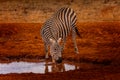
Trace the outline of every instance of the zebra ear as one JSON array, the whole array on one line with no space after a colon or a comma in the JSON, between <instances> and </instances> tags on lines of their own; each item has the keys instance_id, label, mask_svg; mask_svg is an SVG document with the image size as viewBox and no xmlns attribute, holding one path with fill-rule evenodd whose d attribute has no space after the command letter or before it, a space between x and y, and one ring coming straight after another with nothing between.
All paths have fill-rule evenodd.
<instances>
[{"instance_id":1,"label":"zebra ear","mask_svg":"<svg viewBox=\"0 0 120 80\"><path fill-rule=\"evenodd\" d=\"M60 37L57 41L59 44L61 42L61 38Z\"/></svg>"},{"instance_id":2,"label":"zebra ear","mask_svg":"<svg viewBox=\"0 0 120 80\"><path fill-rule=\"evenodd\" d=\"M50 41L50 43L55 43L55 40L51 39L49 39Z\"/></svg>"}]
</instances>

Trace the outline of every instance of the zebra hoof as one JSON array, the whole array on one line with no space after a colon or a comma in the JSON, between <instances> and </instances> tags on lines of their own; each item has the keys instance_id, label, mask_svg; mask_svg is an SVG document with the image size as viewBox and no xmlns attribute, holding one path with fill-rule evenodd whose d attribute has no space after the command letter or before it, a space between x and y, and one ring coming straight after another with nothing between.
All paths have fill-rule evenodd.
<instances>
[{"instance_id":1,"label":"zebra hoof","mask_svg":"<svg viewBox=\"0 0 120 80\"><path fill-rule=\"evenodd\" d=\"M78 48L75 48L75 53L78 54L79 54Z\"/></svg>"},{"instance_id":2,"label":"zebra hoof","mask_svg":"<svg viewBox=\"0 0 120 80\"><path fill-rule=\"evenodd\" d=\"M74 53L79 54L79 52L77 51Z\"/></svg>"},{"instance_id":3,"label":"zebra hoof","mask_svg":"<svg viewBox=\"0 0 120 80\"><path fill-rule=\"evenodd\" d=\"M46 59L50 58L48 57L50 56L45 56Z\"/></svg>"},{"instance_id":4,"label":"zebra hoof","mask_svg":"<svg viewBox=\"0 0 120 80\"><path fill-rule=\"evenodd\" d=\"M55 62L55 60L53 58L52 61L53 65Z\"/></svg>"}]
</instances>

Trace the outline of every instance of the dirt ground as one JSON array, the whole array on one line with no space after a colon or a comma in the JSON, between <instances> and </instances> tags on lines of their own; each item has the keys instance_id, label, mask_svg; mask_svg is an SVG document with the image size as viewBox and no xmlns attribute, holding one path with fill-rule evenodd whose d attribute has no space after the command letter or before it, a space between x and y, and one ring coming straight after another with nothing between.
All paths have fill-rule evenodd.
<instances>
[{"instance_id":1,"label":"dirt ground","mask_svg":"<svg viewBox=\"0 0 120 80\"><path fill-rule=\"evenodd\" d=\"M64 72L41 74L35 74L31 73L25 74L12 74L0 75L0 80L39 80L48 80L46 79L53 80L62 80L60 79L69 80L115 80L119 80L120 78L120 59L120 32L120 22L80 22L82 23L77 23L78 29L80 31L82 38L77 37L77 43L79 50L80 54L75 54L74 52L74 48L71 36L71 34L68 36L67 41L65 48L63 52L63 59L65 60L74 61L79 63L83 62L93 64L97 64L104 65L99 69L81 69L72 71ZM42 24L38 23L0 23L0 61L1 63L5 62L20 61L39 61L44 58L44 46L40 35L40 31Z\"/></svg>"},{"instance_id":2,"label":"dirt ground","mask_svg":"<svg viewBox=\"0 0 120 80\"><path fill-rule=\"evenodd\" d=\"M60 73L52 73L48 74L50 73L46 74L35 74L31 73L27 74L14 74L0 75L0 80L63 80L61 79L68 80L118 80L120 79L119 75L120 77L120 73L118 72L105 71L103 72L104 71L90 70L85 71L81 70L75 70L77 71L72 71Z\"/></svg>"}]
</instances>

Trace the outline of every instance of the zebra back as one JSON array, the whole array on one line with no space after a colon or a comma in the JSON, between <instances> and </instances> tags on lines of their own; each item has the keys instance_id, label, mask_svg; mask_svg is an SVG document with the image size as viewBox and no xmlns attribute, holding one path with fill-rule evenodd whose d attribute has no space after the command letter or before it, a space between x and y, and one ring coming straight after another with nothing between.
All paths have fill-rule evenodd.
<instances>
[{"instance_id":1,"label":"zebra back","mask_svg":"<svg viewBox=\"0 0 120 80\"><path fill-rule=\"evenodd\" d=\"M67 37L68 33L70 33L71 30L74 30L77 34L78 32L77 27L75 27L76 21L77 20L76 17L76 13L70 8L62 7L64 8L62 8L55 12L57 13L53 14L51 18L46 21L41 31L41 33L43 40L47 43L49 43L49 39L51 38L57 41L60 37L63 39L65 39Z\"/></svg>"}]
</instances>

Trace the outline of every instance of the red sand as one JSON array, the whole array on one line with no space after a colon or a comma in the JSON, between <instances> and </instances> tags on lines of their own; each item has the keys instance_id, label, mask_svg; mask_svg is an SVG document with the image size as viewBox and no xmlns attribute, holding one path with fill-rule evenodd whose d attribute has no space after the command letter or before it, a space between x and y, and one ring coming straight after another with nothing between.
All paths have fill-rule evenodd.
<instances>
[{"instance_id":1,"label":"red sand","mask_svg":"<svg viewBox=\"0 0 120 80\"><path fill-rule=\"evenodd\" d=\"M120 78L120 68L116 66L119 66L120 64L120 60L119 62L120 57L119 52L120 54L120 46L119 48L120 42L120 22L90 22L86 23L79 23L77 24L78 28L81 33L82 38L77 37L78 49L79 47L80 54L76 55L74 52L73 44L71 38L71 34L67 39L67 41L66 46L63 53L63 59L66 60L80 62L85 62L93 64L100 64L109 65L110 68L100 68L100 70L78 70L60 73L37 74L31 74L33 73L25 74L16 74L0 75L0 80L47 80L62 80L60 79L69 80L119 80ZM6 24L2 23L0 25L0 62L19 61L39 61L39 60L44 58L44 48L42 40L40 34L40 29L42 24L30 23L4 23Z\"/></svg>"}]
</instances>

